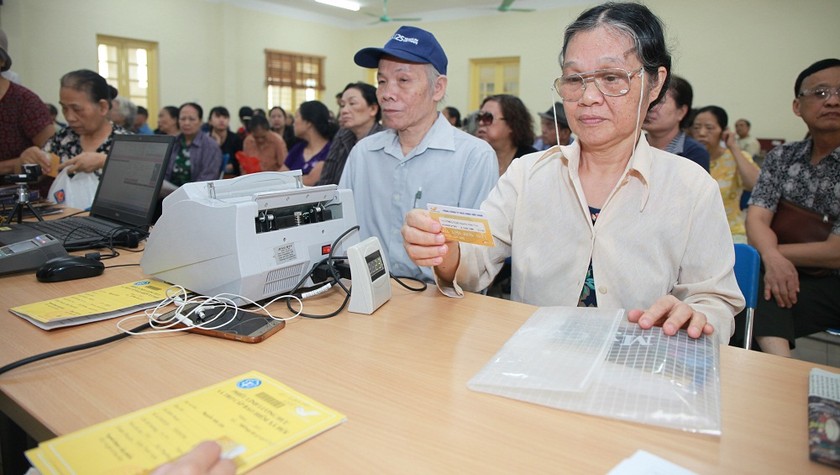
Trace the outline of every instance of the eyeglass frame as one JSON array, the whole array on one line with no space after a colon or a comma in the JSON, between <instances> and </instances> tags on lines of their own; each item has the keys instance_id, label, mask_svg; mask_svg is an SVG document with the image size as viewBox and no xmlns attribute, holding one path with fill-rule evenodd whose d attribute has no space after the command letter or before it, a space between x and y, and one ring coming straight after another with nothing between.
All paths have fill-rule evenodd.
<instances>
[{"instance_id":1,"label":"eyeglass frame","mask_svg":"<svg viewBox=\"0 0 840 475\"><path fill-rule=\"evenodd\" d=\"M815 100L819 100L824 102L831 98L831 96L836 95L840 98L840 87L830 88L832 87L818 87L811 89L805 89L801 90L797 96L797 98L811 98ZM829 93L824 97L818 97L815 93L819 91L824 91Z\"/></svg>"},{"instance_id":2,"label":"eyeglass frame","mask_svg":"<svg viewBox=\"0 0 840 475\"><path fill-rule=\"evenodd\" d=\"M495 120L505 120L505 117L496 117L490 112L479 112L476 117L476 119L479 125L484 125L491 126ZM489 120L484 120L481 118L489 116Z\"/></svg>"},{"instance_id":3,"label":"eyeglass frame","mask_svg":"<svg viewBox=\"0 0 840 475\"><path fill-rule=\"evenodd\" d=\"M632 77L639 75L644 71L644 66L640 66L637 70L631 71L621 68L605 68L579 73L561 76L555 79L553 83L554 89L564 102L577 102L582 98L585 93L586 87L586 83L590 81L595 84L596 89L602 94L607 97L620 97L630 93L630 88L620 94L609 94L603 91L600 87L594 76L597 73L605 71L621 71L627 75L628 82L632 84ZM572 100L564 98L557 83L565 78L574 76L580 77L582 86L580 99Z\"/></svg>"}]
</instances>

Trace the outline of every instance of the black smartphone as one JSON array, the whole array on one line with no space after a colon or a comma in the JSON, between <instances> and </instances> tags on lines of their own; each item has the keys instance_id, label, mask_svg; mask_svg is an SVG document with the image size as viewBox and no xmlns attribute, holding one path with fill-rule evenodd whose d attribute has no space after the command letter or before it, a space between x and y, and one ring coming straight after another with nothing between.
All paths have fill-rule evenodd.
<instances>
[{"instance_id":1,"label":"black smartphone","mask_svg":"<svg viewBox=\"0 0 840 475\"><path fill-rule=\"evenodd\" d=\"M192 311L200 304L188 304L178 309L173 310L161 316L160 320L164 322L172 320L178 311L196 325L213 320L207 325L214 327L226 322L222 327L212 329L193 327L189 328L188 331L205 335L250 343L259 343L285 327L285 322L271 318L265 315L221 305L215 306L205 306L200 313ZM178 323L177 327L186 327L185 323Z\"/></svg>"}]
</instances>

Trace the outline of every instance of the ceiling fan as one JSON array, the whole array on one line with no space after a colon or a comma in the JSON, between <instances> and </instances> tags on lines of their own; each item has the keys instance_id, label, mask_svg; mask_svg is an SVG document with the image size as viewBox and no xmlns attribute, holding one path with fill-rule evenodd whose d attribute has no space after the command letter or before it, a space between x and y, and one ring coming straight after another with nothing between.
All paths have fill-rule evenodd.
<instances>
[{"instance_id":1,"label":"ceiling fan","mask_svg":"<svg viewBox=\"0 0 840 475\"><path fill-rule=\"evenodd\" d=\"M535 11L534 9L512 8L512 4L513 4L515 0L503 0L501 4L497 9L500 12L530 12Z\"/></svg>"},{"instance_id":2,"label":"ceiling fan","mask_svg":"<svg viewBox=\"0 0 840 475\"><path fill-rule=\"evenodd\" d=\"M387 0L383 0L382 15L377 15L369 13L366 13L367 15L376 17L379 19L372 24L380 23L384 23L396 21L421 21L421 18L393 18L388 15L387 8Z\"/></svg>"}]
</instances>

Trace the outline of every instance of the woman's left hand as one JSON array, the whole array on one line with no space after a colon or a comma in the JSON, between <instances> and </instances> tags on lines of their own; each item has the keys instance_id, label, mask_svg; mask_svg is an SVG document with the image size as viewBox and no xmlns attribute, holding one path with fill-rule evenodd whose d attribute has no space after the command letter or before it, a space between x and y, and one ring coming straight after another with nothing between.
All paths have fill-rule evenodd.
<instances>
[{"instance_id":1,"label":"woman's left hand","mask_svg":"<svg viewBox=\"0 0 840 475\"><path fill-rule=\"evenodd\" d=\"M680 328L686 328L688 335L692 338L699 338L702 334L711 335L714 331L714 327L708 323L705 314L695 311L692 307L673 296L667 295L660 298L647 310L635 309L628 312L628 320L633 323L637 323L641 328L646 329L656 326L661 326L665 335L674 336Z\"/></svg>"},{"instance_id":2,"label":"woman's left hand","mask_svg":"<svg viewBox=\"0 0 840 475\"><path fill-rule=\"evenodd\" d=\"M84 152L64 162L59 166L59 170L67 169L67 173L77 173L86 172L90 173L103 168L107 157L104 153L90 152Z\"/></svg>"}]
</instances>

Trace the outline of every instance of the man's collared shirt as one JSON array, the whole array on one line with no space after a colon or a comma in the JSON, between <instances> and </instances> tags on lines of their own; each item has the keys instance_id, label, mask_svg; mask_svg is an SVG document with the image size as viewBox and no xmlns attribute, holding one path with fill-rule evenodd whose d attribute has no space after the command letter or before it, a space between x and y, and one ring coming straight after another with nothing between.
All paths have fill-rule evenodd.
<instances>
[{"instance_id":1,"label":"man's collared shirt","mask_svg":"<svg viewBox=\"0 0 840 475\"><path fill-rule=\"evenodd\" d=\"M402 152L398 134L392 128L363 139L351 150L338 187L353 189L361 240L373 236L378 237L389 260L390 271L393 275L414 277L431 282L433 278L430 268L418 266L411 261L404 248L401 230L405 214L413 208L425 208L428 203L470 208L478 208L498 179L498 162L494 151L487 143L452 126L440 113L436 121L417 146L406 155Z\"/></svg>"}]
</instances>

